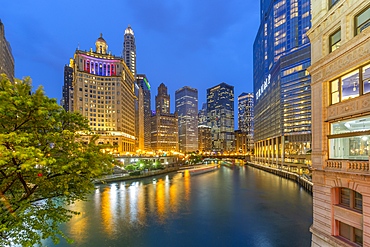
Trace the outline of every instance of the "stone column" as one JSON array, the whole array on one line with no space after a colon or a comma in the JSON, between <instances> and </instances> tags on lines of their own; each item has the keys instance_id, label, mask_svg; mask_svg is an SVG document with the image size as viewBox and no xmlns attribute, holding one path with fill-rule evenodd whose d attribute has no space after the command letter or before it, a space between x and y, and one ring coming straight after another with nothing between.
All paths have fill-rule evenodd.
<instances>
[{"instance_id":1,"label":"stone column","mask_svg":"<svg viewBox=\"0 0 370 247\"><path fill-rule=\"evenodd\" d=\"M271 141L271 164L274 164L274 158L275 154L274 145L274 138L272 138Z\"/></svg>"},{"instance_id":2,"label":"stone column","mask_svg":"<svg viewBox=\"0 0 370 247\"><path fill-rule=\"evenodd\" d=\"M285 137L283 136L281 136L281 161L282 159L281 164L282 169L283 167L285 155Z\"/></svg>"},{"instance_id":3,"label":"stone column","mask_svg":"<svg viewBox=\"0 0 370 247\"><path fill-rule=\"evenodd\" d=\"M279 166L279 160L278 162L279 154L279 140L277 136L276 138L276 165Z\"/></svg>"}]
</instances>

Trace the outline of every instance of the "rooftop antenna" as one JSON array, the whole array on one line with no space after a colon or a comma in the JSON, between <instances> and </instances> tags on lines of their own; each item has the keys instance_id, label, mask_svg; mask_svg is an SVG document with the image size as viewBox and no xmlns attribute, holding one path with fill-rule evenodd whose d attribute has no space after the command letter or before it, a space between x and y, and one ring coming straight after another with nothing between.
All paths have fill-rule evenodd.
<instances>
[{"instance_id":1,"label":"rooftop antenna","mask_svg":"<svg viewBox=\"0 0 370 247\"><path fill-rule=\"evenodd\" d=\"M78 51L79 49L79 41L78 43Z\"/></svg>"}]
</instances>

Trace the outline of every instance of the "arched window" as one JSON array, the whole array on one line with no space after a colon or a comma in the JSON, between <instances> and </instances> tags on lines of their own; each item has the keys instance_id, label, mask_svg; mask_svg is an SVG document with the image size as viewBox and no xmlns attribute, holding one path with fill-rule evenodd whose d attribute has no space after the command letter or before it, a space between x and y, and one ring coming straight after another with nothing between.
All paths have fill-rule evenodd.
<instances>
[{"instance_id":1,"label":"arched window","mask_svg":"<svg viewBox=\"0 0 370 247\"><path fill-rule=\"evenodd\" d=\"M91 62L91 73L94 73L94 64L95 63Z\"/></svg>"},{"instance_id":2,"label":"arched window","mask_svg":"<svg viewBox=\"0 0 370 247\"><path fill-rule=\"evenodd\" d=\"M99 75L102 75L102 64L100 62L99 67Z\"/></svg>"},{"instance_id":3,"label":"arched window","mask_svg":"<svg viewBox=\"0 0 370 247\"><path fill-rule=\"evenodd\" d=\"M100 46L100 53L102 53L102 46Z\"/></svg>"},{"instance_id":4,"label":"arched window","mask_svg":"<svg viewBox=\"0 0 370 247\"><path fill-rule=\"evenodd\" d=\"M106 68L106 64L104 64L103 67L103 75L106 76L106 70L107 72Z\"/></svg>"},{"instance_id":5,"label":"arched window","mask_svg":"<svg viewBox=\"0 0 370 247\"><path fill-rule=\"evenodd\" d=\"M111 74L111 67L108 63L108 71L107 75L110 76Z\"/></svg>"},{"instance_id":6,"label":"arched window","mask_svg":"<svg viewBox=\"0 0 370 247\"><path fill-rule=\"evenodd\" d=\"M95 74L98 74L98 63L95 63Z\"/></svg>"},{"instance_id":7,"label":"arched window","mask_svg":"<svg viewBox=\"0 0 370 247\"><path fill-rule=\"evenodd\" d=\"M83 66L85 72L86 70L86 60L83 60Z\"/></svg>"},{"instance_id":8,"label":"arched window","mask_svg":"<svg viewBox=\"0 0 370 247\"><path fill-rule=\"evenodd\" d=\"M112 75L113 75L117 74L115 72L115 68L114 64L111 64L112 71Z\"/></svg>"},{"instance_id":9,"label":"arched window","mask_svg":"<svg viewBox=\"0 0 370 247\"><path fill-rule=\"evenodd\" d=\"M89 73L90 71L90 63L91 62L87 61L87 65L86 69Z\"/></svg>"}]
</instances>

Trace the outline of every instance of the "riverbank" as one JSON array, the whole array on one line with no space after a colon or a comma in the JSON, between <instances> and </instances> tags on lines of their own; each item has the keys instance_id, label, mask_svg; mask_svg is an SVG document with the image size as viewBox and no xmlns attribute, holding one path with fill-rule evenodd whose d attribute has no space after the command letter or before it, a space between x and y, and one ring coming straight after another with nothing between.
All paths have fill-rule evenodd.
<instances>
[{"instance_id":1,"label":"riverbank","mask_svg":"<svg viewBox=\"0 0 370 247\"><path fill-rule=\"evenodd\" d=\"M306 189L312 194L313 183L302 177L297 174L283 170L278 169L270 167L257 164L251 162L247 162L246 164L253 167L269 172L282 177L292 180L296 182Z\"/></svg>"},{"instance_id":2,"label":"riverbank","mask_svg":"<svg viewBox=\"0 0 370 247\"><path fill-rule=\"evenodd\" d=\"M102 184L108 182L124 181L128 180L139 179L153 176L168 173L173 172L179 170L179 167L174 167L176 168L169 168L157 171L144 172L142 175L136 176L130 176L127 174L120 174L110 175L100 180L93 182L96 184Z\"/></svg>"}]
</instances>

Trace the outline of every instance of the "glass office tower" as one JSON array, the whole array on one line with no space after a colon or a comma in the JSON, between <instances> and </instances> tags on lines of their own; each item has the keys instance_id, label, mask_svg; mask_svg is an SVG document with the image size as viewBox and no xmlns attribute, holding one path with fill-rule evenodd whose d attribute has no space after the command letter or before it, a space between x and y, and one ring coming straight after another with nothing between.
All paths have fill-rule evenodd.
<instances>
[{"instance_id":1,"label":"glass office tower","mask_svg":"<svg viewBox=\"0 0 370 247\"><path fill-rule=\"evenodd\" d=\"M178 118L179 124L178 123L179 131L179 148L180 152L192 152L198 150L198 90L187 86L185 86L175 91L175 109L178 114Z\"/></svg>"},{"instance_id":2,"label":"glass office tower","mask_svg":"<svg viewBox=\"0 0 370 247\"><path fill-rule=\"evenodd\" d=\"M311 100L310 77L306 70L311 61L310 46L306 33L310 26L311 15L310 10L310 0L262 0L261 5L261 23L254 44L253 53L255 106L254 111L255 122L254 131L254 136L257 162L263 163L296 171L301 171L307 168L306 152L310 150L311 136Z\"/></svg>"},{"instance_id":3,"label":"glass office tower","mask_svg":"<svg viewBox=\"0 0 370 247\"><path fill-rule=\"evenodd\" d=\"M234 87L224 83L218 85L211 88L207 89L207 125L211 127L212 143L212 147L213 151L233 151L234 133Z\"/></svg>"}]
</instances>

